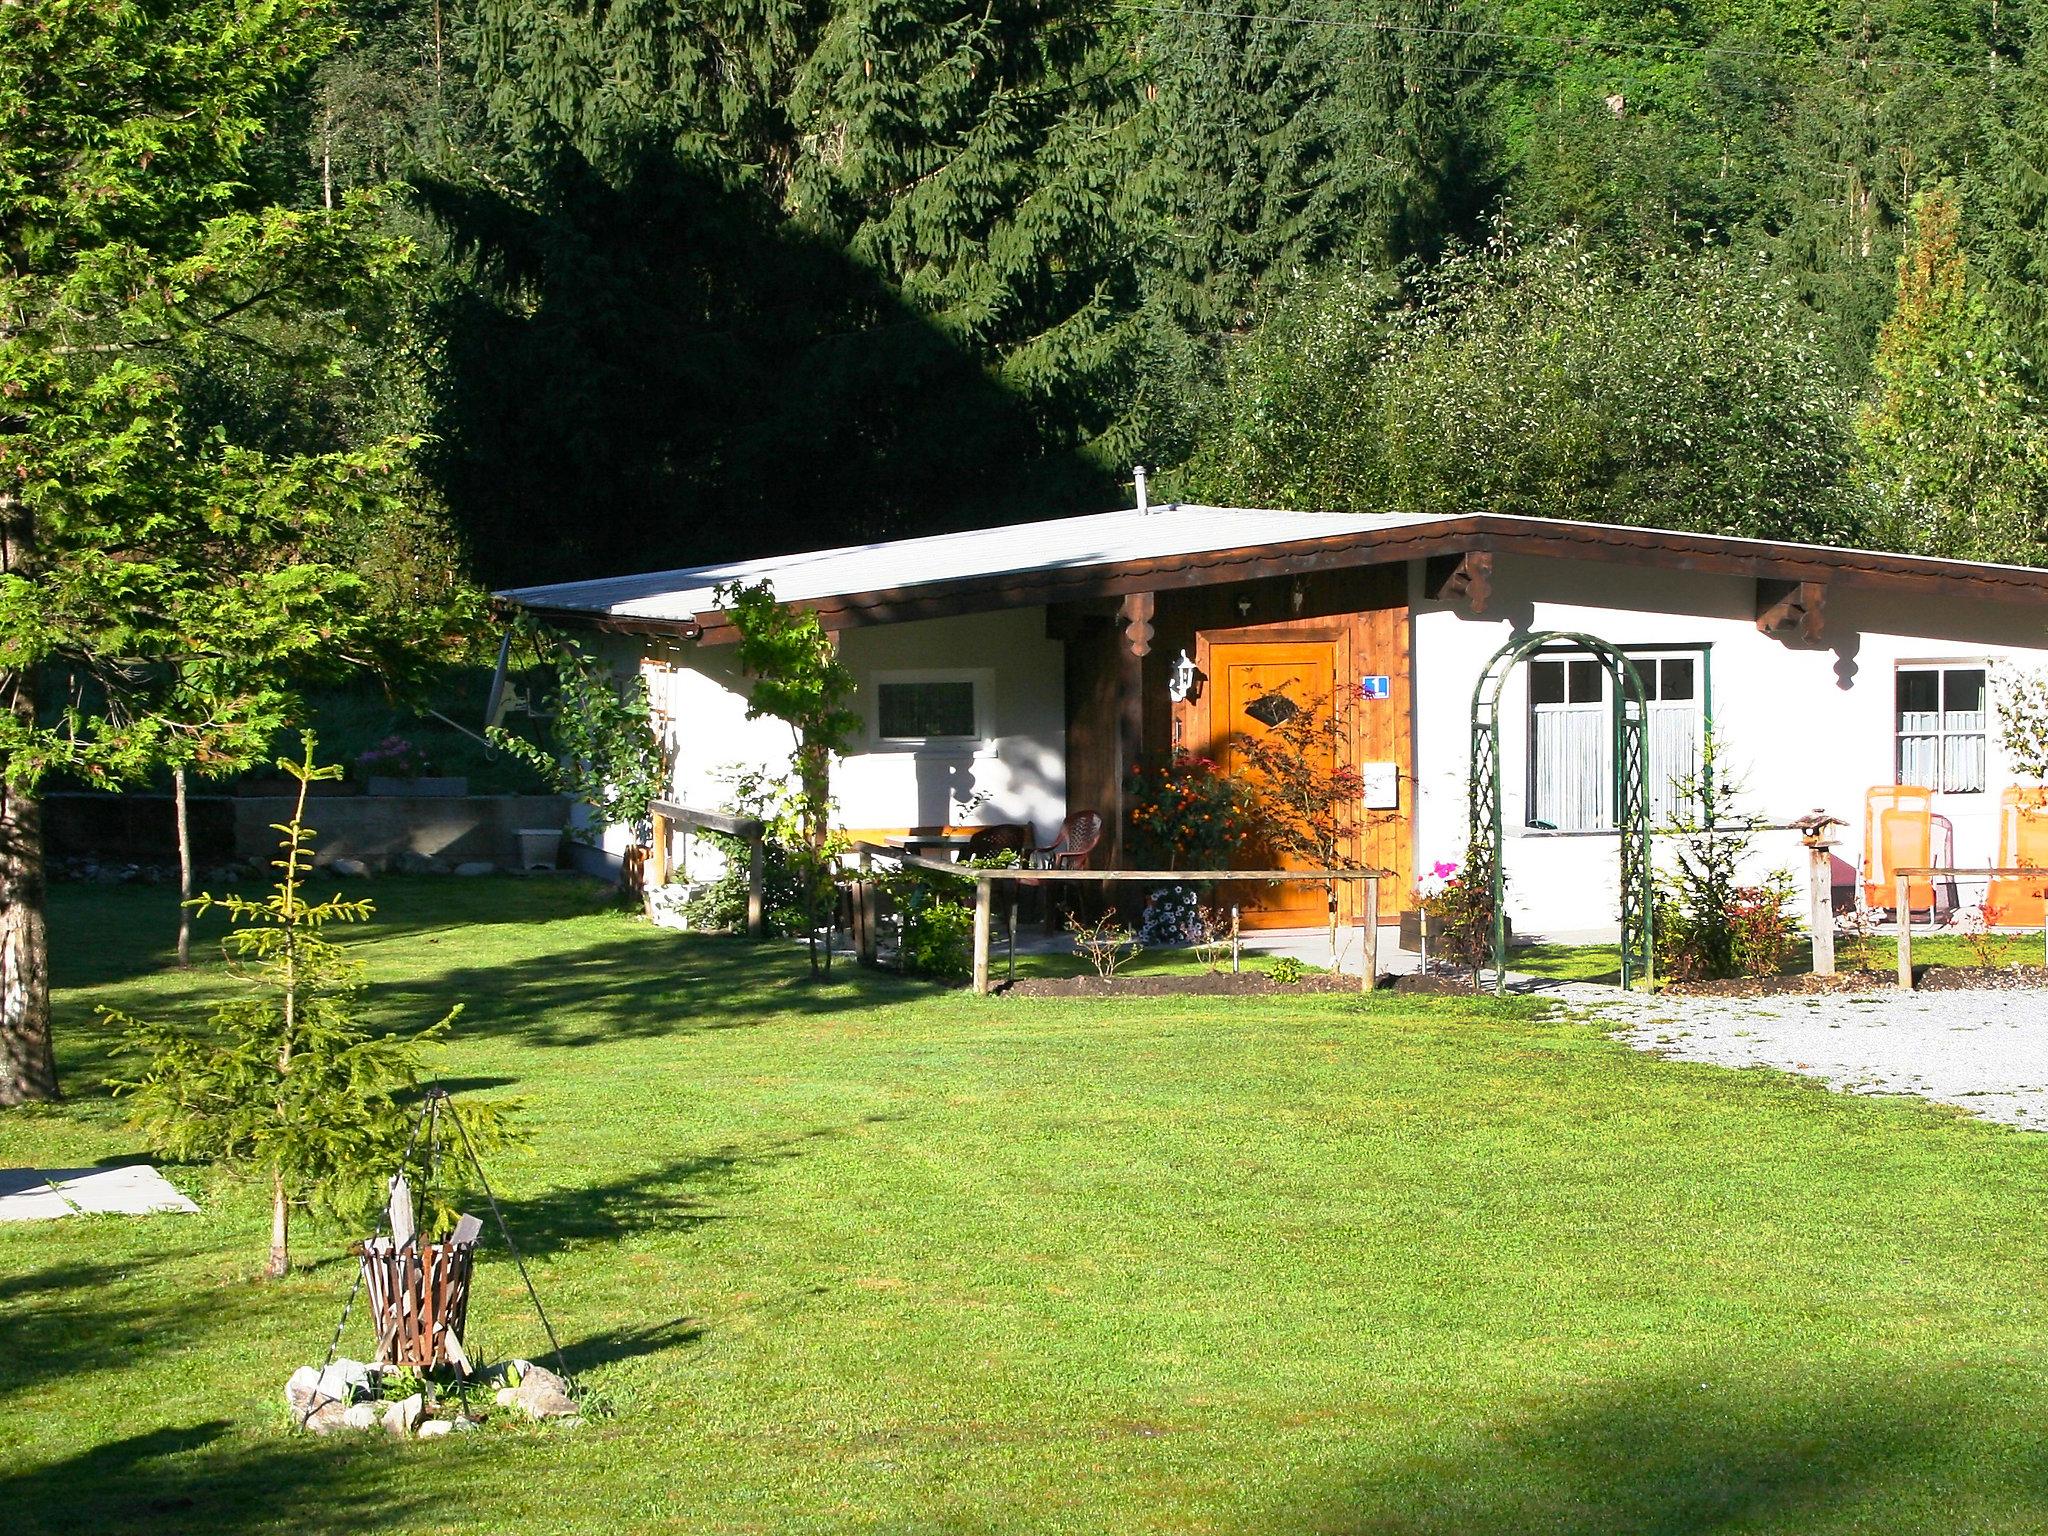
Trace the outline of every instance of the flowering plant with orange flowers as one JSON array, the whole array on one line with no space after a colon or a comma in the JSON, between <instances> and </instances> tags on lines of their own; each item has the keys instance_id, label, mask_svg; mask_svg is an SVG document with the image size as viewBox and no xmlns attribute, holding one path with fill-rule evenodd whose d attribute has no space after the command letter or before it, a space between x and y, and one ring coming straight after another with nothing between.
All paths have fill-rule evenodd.
<instances>
[{"instance_id":1,"label":"flowering plant with orange flowers","mask_svg":"<svg viewBox=\"0 0 2048 1536\"><path fill-rule=\"evenodd\" d=\"M1141 867L1180 869L1227 868L1252 837L1257 817L1253 798L1243 786L1224 776L1213 761L1182 752L1163 762L1141 765L1131 776L1128 795L1132 862Z\"/></svg>"}]
</instances>

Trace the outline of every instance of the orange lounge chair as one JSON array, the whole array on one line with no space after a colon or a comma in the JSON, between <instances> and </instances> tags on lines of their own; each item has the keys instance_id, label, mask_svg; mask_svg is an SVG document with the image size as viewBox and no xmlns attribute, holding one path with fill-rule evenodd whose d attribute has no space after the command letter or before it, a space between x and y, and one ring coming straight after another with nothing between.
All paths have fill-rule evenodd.
<instances>
[{"instance_id":1,"label":"orange lounge chair","mask_svg":"<svg viewBox=\"0 0 2048 1536\"><path fill-rule=\"evenodd\" d=\"M1866 794L1866 836L1864 864L1864 904L1872 909L1893 910L1897 904L1895 869L1932 866L1934 833L1933 790L1917 786L1889 785L1871 787ZM1907 897L1909 909L1933 911L1936 899L1932 880L1917 878L1909 883Z\"/></svg>"},{"instance_id":2,"label":"orange lounge chair","mask_svg":"<svg viewBox=\"0 0 2048 1536\"><path fill-rule=\"evenodd\" d=\"M2039 877L2004 877L1991 880L1986 902L1986 918L1994 926L2039 927L2044 925L2043 887L2048 887L2048 795L2038 788L2008 787L2001 798L1998 867L2043 869Z\"/></svg>"}]
</instances>

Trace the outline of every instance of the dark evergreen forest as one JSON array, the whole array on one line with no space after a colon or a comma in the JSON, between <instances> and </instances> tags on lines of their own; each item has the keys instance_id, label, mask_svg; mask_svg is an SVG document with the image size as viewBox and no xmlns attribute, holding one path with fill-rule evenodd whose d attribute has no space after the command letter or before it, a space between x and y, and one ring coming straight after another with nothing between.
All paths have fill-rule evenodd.
<instances>
[{"instance_id":1,"label":"dark evergreen forest","mask_svg":"<svg viewBox=\"0 0 2048 1536\"><path fill-rule=\"evenodd\" d=\"M406 430L423 435L422 524L443 517L489 583L562 579L1119 505L1133 461L1157 466L1164 495L1310 508L1488 509L1831 540L2026 562L2048 558L2048 4L2035 0L1733 0L1672 6L1597 0L355 0L347 37L279 108L264 149L262 196L313 207L393 184L382 215L414 248L413 280L356 323L354 357L310 380L283 371L209 380L211 410L279 443Z\"/></svg>"}]
</instances>

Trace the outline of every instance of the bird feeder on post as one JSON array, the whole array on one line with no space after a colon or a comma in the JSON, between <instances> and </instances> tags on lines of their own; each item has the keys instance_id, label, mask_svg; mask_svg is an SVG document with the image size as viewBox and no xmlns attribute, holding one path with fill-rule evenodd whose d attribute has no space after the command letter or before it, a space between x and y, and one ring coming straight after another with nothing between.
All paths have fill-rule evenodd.
<instances>
[{"instance_id":1,"label":"bird feeder on post","mask_svg":"<svg viewBox=\"0 0 2048 1536\"><path fill-rule=\"evenodd\" d=\"M1809 891L1809 923L1812 939L1812 970L1815 975L1830 976L1835 974L1833 903L1832 898L1833 841L1829 832L1848 823L1817 809L1790 824L1797 830L1808 853Z\"/></svg>"}]
</instances>

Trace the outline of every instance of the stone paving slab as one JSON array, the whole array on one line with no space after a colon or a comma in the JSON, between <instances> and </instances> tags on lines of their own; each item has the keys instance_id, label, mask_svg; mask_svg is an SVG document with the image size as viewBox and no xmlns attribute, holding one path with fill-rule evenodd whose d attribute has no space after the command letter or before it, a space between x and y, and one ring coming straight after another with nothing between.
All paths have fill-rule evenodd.
<instances>
[{"instance_id":1,"label":"stone paving slab","mask_svg":"<svg viewBox=\"0 0 2048 1536\"><path fill-rule=\"evenodd\" d=\"M60 1170L0 1169L0 1222L54 1219L80 1213L141 1215L164 1212L197 1213L199 1207L167 1181L156 1168L146 1165Z\"/></svg>"}]
</instances>

